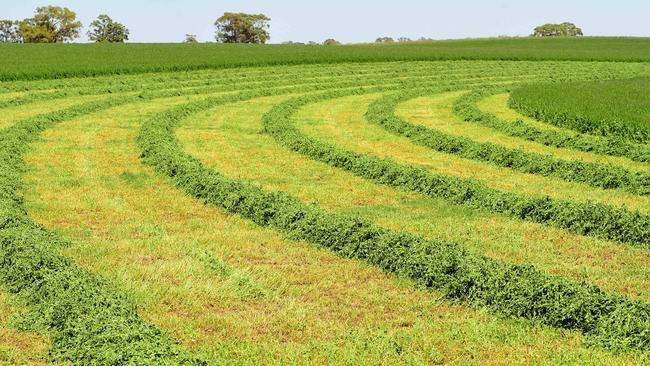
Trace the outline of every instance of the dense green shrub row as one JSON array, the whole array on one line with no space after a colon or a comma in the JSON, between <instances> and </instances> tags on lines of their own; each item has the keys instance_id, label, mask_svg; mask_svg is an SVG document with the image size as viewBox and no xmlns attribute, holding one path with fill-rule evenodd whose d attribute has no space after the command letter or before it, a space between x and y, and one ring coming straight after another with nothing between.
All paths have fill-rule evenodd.
<instances>
[{"instance_id":1,"label":"dense green shrub row","mask_svg":"<svg viewBox=\"0 0 650 366\"><path fill-rule=\"evenodd\" d=\"M71 361L76 364L136 363L178 364L201 362L188 356L166 336L137 317L133 304L97 277L77 267L58 253L65 240L34 224L28 217L20 197L21 177L24 167L21 158L28 144L36 139L40 131L61 121L110 107L145 99L251 89L243 94L230 94L195 104L196 110L208 108L217 103L281 94L301 93L340 88L347 89L333 93L354 93L377 92L435 85L455 90L534 79L547 79L557 72L551 67L512 67L506 63L494 63L494 70L475 69L464 71L451 66L428 78L394 75L385 80L379 71L376 78L371 74L350 75L344 71L314 80L301 80L300 74L286 79L287 85L270 78L265 81L225 79L221 84L194 87L189 83L178 83L183 89L145 87L139 95L114 96L110 100L88 103L23 121L0 133L0 283L27 305L28 313L24 323L53 336L52 360ZM480 257L471 256L463 251L437 252L453 244L434 242L434 246L420 238L396 234L355 219L325 213L314 207L314 215L299 223L295 234L324 245L332 245L340 253L367 260L387 270L414 279L424 286L444 288L449 297L479 306L487 306L502 314L538 319L551 325L580 330L591 335L591 340L616 349L646 349L648 344L638 336L648 325L636 319L647 313L647 305L603 294L595 288L545 276L527 267L512 267ZM276 207L267 213L265 199L259 202L249 196L247 212L257 223L275 215ZM215 186L198 186L188 181L187 185L206 194L204 198L218 200L240 207L240 198L228 188L226 197L209 194ZM578 297L581 308L577 310L551 302L547 288L562 287L554 294ZM309 228L309 222L321 216L328 220L336 218L331 227L334 241L328 242L328 225ZM584 78L590 76L572 67L558 78ZM535 281L529 289L520 284L538 277L549 282L537 291ZM518 284L513 289L489 292L510 284L508 276L515 276ZM532 301L539 298L540 305L526 303L527 309L514 306L515 301ZM449 258L449 263L427 263L436 258ZM365 241L365 230L379 235ZM508 291L515 293L516 299L507 304ZM288 198L299 209L310 207ZM128 90L133 87L128 84L111 92ZM364 256L367 250L375 250L372 259ZM356 238L367 247L354 247ZM91 83L85 88L102 91ZM619 338L625 327L631 330ZM231 182L237 191L240 183ZM183 108L174 110L182 116ZM452 273L455 268L462 269L459 273ZM285 233L292 229L284 225ZM405 175L397 179L411 179Z\"/></svg>"},{"instance_id":2,"label":"dense green shrub row","mask_svg":"<svg viewBox=\"0 0 650 366\"><path fill-rule=\"evenodd\" d=\"M557 159L551 156L528 152L518 149L511 149L497 144L476 142L469 138L452 135L419 125L414 125L395 116L395 110L398 104L407 100L434 93L438 91L415 89L383 97L370 105L366 116L369 121L377 124L396 134L409 138L415 143L437 151L456 155L463 158L487 162L521 172L559 178L568 181L584 183L594 187L606 189L622 188L632 193L640 195L650 195L650 174L639 172L631 172L625 169L612 165L606 165L581 161Z\"/></svg>"},{"instance_id":3,"label":"dense green shrub row","mask_svg":"<svg viewBox=\"0 0 650 366\"><path fill-rule=\"evenodd\" d=\"M440 290L447 298L477 307L485 307L505 316L526 318L556 327L579 330L588 336L590 342L615 350L650 350L650 305L620 296L608 294L593 286L543 274L530 266L512 265L470 253L453 243L434 240L426 240L418 236L394 232L357 218L328 212L313 204L306 204L282 192L266 192L253 184L227 178L184 153L174 135L174 130L182 120L194 114L222 104L253 98L260 94L245 93L240 95L217 97L183 105L155 115L144 122L138 140L143 161L160 173L170 177L175 185L190 195L212 205L247 218L260 225L274 228L294 239L306 240L329 249L341 256L363 260L384 270L413 280L420 286ZM267 116L267 127L272 130L278 125L273 121L309 101L323 99L323 95L298 98L277 108Z\"/></svg>"},{"instance_id":4,"label":"dense green shrub row","mask_svg":"<svg viewBox=\"0 0 650 366\"><path fill-rule=\"evenodd\" d=\"M167 90L150 91L137 95L114 96L109 99L77 105L60 111L34 117L17 123L11 127L0 131L0 242L0 283L26 305L29 312L23 322L35 329L53 336L52 359L56 361L71 361L77 364L101 364L142 363L173 364L203 363L188 356L164 334L143 322L137 315L134 305L112 289L99 278L79 268L70 260L58 254L61 247L67 244L64 239L36 225L28 216L20 196L21 176L25 169L22 157L31 142L36 140L40 132L57 123L93 112L146 99L196 94L212 91L207 89ZM341 87L349 87L350 82L345 80L326 80L321 83L312 83L305 85L288 85L276 89L264 87L249 91L249 97L326 90ZM375 86L372 91L382 90L382 86ZM394 91L401 86L387 86Z\"/></svg>"},{"instance_id":5,"label":"dense green shrub row","mask_svg":"<svg viewBox=\"0 0 650 366\"><path fill-rule=\"evenodd\" d=\"M646 77L623 80L612 80L592 82L550 83L530 84L513 90L509 102L510 107L524 114L545 122L584 133L643 144L650 143L650 87L650 79Z\"/></svg>"},{"instance_id":6,"label":"dense green shrub row","mask_svg":"<svg viewBox=\"0 0 650 366\"><path fill-rule=\"evenodd\" d=\"M29 219L19 193L21 186L21 175L25 169L22 157L31 142L38 138L38 133L59 122L111 107L138 100L134 97L126 98L116 98L78 105L64 110L30 118L0 132L0 282L30 310L22 323L26 327L39 330L52 336L53 346L49 353L53 361L62 362L70 361L76 364L204 364L199 360L189 357L168 337L159 330L147 324L139 317L133 304L96 276L78 267L69 259L58 253L66 243L64 239L40 227Z\"/></svg>"},{"instance_id":7,"label":"dense green shrub row","mask_svg":"<svg viewBox=\"0 0 650 366\"><path fill-rule=\"evenodd\" d=\"M342 149L310 137L300 132L291 121L292 115L300 108L307 104L357 93L364 93L364 89L327 92L314 95L294 98L275 107L264 118L265 130L274 136L281 144L312 158L349 171L375 182L418 192L432 197L445 199L453 203L484 209L529 221L551 225L582 235L588 235L650 248L650 217L625 209L597 203L565 201L544 197L529 197L518 194L489 188L474 180L433 173L425 169L396 163L388 159L383 159Z\"/></svg>"},{"instance_id":8,"label":"dense green shrub row","mask_svg":"<svg viewBox=\"0 0 650 366\"><path fill-rule=\"evenodd\" d=\"M590 38L580 39L482 39L385 45L351 45L334 47L297 45L174 44L51 44L47 45L31 44L24 45L0 44L0 80L57 78L166 71L180 71L204 69L220 69L247 66L325 64L353 62L460 60L505 60L520 61L524 60L599 61L612 61L645 62L650 60L648 48L649 39L619 38Z\"/></svg>"},{"instance_id":9,"label":"dense green shrub row","mask_svg":"<svg viewBox=\"0 0 650 366\"><path fill-rule=\"evenodd\" d=\"M454 106L454 112L465 121L478 123L509 135L540 143L549 146L574 150L627 158L639 162L650 162L650 147L621 140L604 138L576 133L570 133L562 131L538 129L520 120L515 122L504 121L491 114L482 111L476 106L477 102L489 96L508 91L503 88L488 88L479 89L468 93L455 101Z\"/></svg>"}]
</instances>

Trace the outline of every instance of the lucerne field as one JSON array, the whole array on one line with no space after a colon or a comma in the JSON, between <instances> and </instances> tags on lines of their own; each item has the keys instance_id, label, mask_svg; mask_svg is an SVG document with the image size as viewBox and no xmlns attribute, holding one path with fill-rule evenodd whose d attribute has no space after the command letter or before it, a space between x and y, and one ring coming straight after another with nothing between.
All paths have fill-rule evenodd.
<instances>
[{"instance_id":1,"label":"lucerne field","mask_svg":"<svg viewBox=\"0 0 650 366\"><path fill-rule=\"evenodd\" d=\"M650 38L559 38L484 39L356 45L98 44L0 44L0 364L119 365L639 365L650 361Z\"/></svg>"}]
</instances>

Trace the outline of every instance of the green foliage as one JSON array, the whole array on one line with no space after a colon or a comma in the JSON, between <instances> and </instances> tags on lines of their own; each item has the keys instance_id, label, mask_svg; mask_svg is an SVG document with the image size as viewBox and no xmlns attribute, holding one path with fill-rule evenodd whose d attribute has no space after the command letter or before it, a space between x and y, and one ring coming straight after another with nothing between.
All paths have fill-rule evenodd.
<instances>
[{"instance_id":1,"label":"green foliage","mask_svg":"<svg viewBox=\"0 0 650 366\"><path fill-rule=\"evenodd\" d=\"M144 322L138 315L135 306L125 297L98 277L78 267L69 259L60 254L60 250L67 244L63 238L47 231L31 221L26 212L19 194L21 187L21 176L25 169L22 157L31 142L37 139L40 132L57 123L96 111L139 100L137 96L108 99L82 104L60 111L37 116L20 122L0 132L0 283L19 299L29 310L21 324L26 328L39 330L50 335L52 339L51 360L57 362L71 362L75 364L159 364L164 365L205 364L201 361L187 356L171 339L156 328Z\"/></svg>"},{"instance_id":2,"label":"green foliage","mask_svg":"<svg viewBox=\"0 0 650 366\"><path fill-rule=\"evenodd\" d=\"M61 43L72 40L79 37L82 24L76 20L76 13L67 8L53 6L37 7L34 17L26 19L20 22L18 32L20 36L25 43Z\"/></svg>"},{"instance_id":3,"label":"green foliage","mask_svg":"<svg viewBox=\"0 0 650 366\"><path fill-rule=\"evenodd\" d=\"M572 83L559 83L531 85L516 89L512 92L509 105L522 113L558 126L597 136L604 136L614 140L619 139L631 142L645 144L650 143L650 100L647 96L650 92L650 78L638 78L629 80L618 80Z\"/></svg>"},{"instance_id":4,"label":"green foliage","mask_svg":"<svg viewBox=\"0 0 650 366\"><path fill-rule=\"evenodd\" d=\"M22 39L19 34L18 27L19 23L11 20L0 20L0 43L21 43Z\"/></svg>"},{"instance_id":5,"label":"green foliage","mask_svg":"<svg viewBox=\"0 0 650 366\"><path fill-rule=\"evenodd\" d=\"M100 43L122 43L129 39L129 30L123 25L117 22L116 22L107 15L99 15L97 19L90 24L91 29L88 33L88 37L92 41Z\"/></svg>"},{"instance_id":6,"label":"green foliage","mask_svg":"<svg viewBox=\"0 0 650 366\"><path fill-rule=\"evenodd\" d=\"M341 45L341 43L335 39L329 38L330 39L326 39L323 43L324 46Z\"/></svg>"},{"instance_id":7,"label":"green foliage","mask_svg":"<svg viewBox=\"0 0 650 366\"><path fill-rule=\"evenodd\" d=\"M351 216L334 214L281 193L267 193L253 184L227 179L182 153L174 137L174 127L189 115L218 105L264 96L333 90L325 93L297 98L280 105L265 117L266 126L282 143L291 144L313 158L353 171L371 180L482 209L566 228L575 232L593 235L633 237L643 246L648 244L648 218L606 206L530 198L487 189L473 181L453 178L363 155L346 152L300 135L290 123L291 114L308 103L350 94L426 88L431 91L466 90L494 83L553 78L585 78L596 74L609 77L647 72L644 65L603 65L584 63L433 62L330 66L324 78L322 65L303 66L286 75L271 68L201 72L188 79L172 74L105 78L106 85L94 85L96 80L70 79L4 84L4 90L34 91L18 100L98 93L131 92L126 96L88 104L61 114L53 114L16 125L0 139L0 223L0 238L4 249L0 249L0 282L26 304L30 315L23 321L54 337L52 359L74 363L172 364L198 362L185 355L169 338L137 317L134 306L115 289L57 254L61 245L66 245L63 239L38 227L27 217L20 195L21 175L25 168L20 158L39 132L62 120L144 98L151 98L243 90L243 93L210 98L161 113L145 122L138 141L144 159L189 194L208 203L286 233L289 237L307 240L344 256L363 260L385 270L410 279L423 287L438 289L450 299L512 317L522 317L553 326L585 332L590 343L618 350L648 350L648 304L605 293L593 286L543 274L531 267L507 264L467 252L458 244L397 233ZM213 258L206 258L206 265L214 269L215 276L227 276L242 297L260 297L264 293L243 275L229 275L229 270ZM126 173L119 177L130 184L140 185L147 179ZM155 236L162 232L157 224L143 228L148 235ZM63 92L40 92L61 88Z\"/></svg>"},{"instance_id":8,"label":"green foliage","mask_svg":"<svg viewBox=\"0 0 650 366\"><path fill-rule=\"evenodd\" d=\"M341 168L378 183L392 186L424 194L431 197L445 199L452 203L483 209L529 221L551 225L582 235L588 235L650 248L650 217L624 209L596 203L581 203L559 200L548 197L531 197L489 188L475 180L467 179L432 173L425 169L396 163L390 160L344 150L332 145L309 137L299 132L291 122L291 116L299 108L309 103L362 92L365 90L355 90L328 92L307 97L295 98L276 107L265 118L265 127L279 142L293 150L336 167Z\"/></svg>"},{"instance_id":9,"label":"green foliage","mask_svg":"<svg viewBox=\"0 0 650 366\"><path fill-rule=\"evenodd\" d=\"M639 172L631 172L619 167L575 160L564 160L545 155L527 152L517 149L510 149L497 144L476 142L470 139L451 135L422 126L410 124L394 115L395 109L399 103L411 99L433 93L428 90L416 90L407 91L394 95L390 95L378 100L371 105L367 113L368 121L378 124L392 132L410 139L417 144L442 152L456 155L463 158L486 162L521 172L559 178L568 181L583 183L595 187L606 189L612 189L621 188L638 195L650 195L650 174Z\"/></svg>"},{"instance_id":10,"label":"green foliage","mask_svg":"<svg viewBox=\"0 0 650 366\"><path fill-rule=\"evenodd\" d=\"M375 40L375 43L393 43L396 41L393 38L389 37L380 37Z\"/></svg>"},{"instance_id":11,"label":"green foliage","mask_svg":"<svg viewBox=\"0 0 650 366\"><path fill-rule=\"evenodd\" d=\"M465 121L479 123L485 126L499 131L511 136L521 138L554 147L572 149L577 151L592 152L612 156L625 157L638 162L650 162L650 147L617 139L602 138L594 136L553 130L543 130L533 127L521 120L516 123L501 120L493 115L481 111L476 105L479 100L498 93L506 92L508 90L501 88L482 88L466 94L454 102L454 112Z\"/></svg>"},{"instance_id":12,"label":"green foliage","mask_svg":"<svg viewBox=\"0 0 650 366\"><path fill-rule=\"evenodd\" d=\"M201 44L191 48L181 44L70 44L54 46L0 44L0 80L37 79L165 71L180 71L215 68L234 68L244 66L357 62L440 60L523 60L650 61L650 40L645 38L591 38L549 38L493 39L399 43L379 48L373 45L346 45L342 47L315 47L311 45L261 45Z\"/></svg>"},{"instance_id":13,"label":"green foliage","mask_svg":"<svg viewBox=\"0 0 650 366\"><path fill-rule=\"evenodd\" d=\"M262 14L229 13L225 13L213 24L217 27L217 32L215 37L218 42L227 43L262 44L266 43L270 39L270 35L268 31L270 18Z\"/></svg>"},{"instance_id":14,"label":"green foliage","mask_svg":"<svg viewBox=\"0 0 650 366\"><path fill-rule=\"evenodd\" d=\"M592 343L615 350L649 350L650 344L647 333L650 329L650 305L607 293L595 287L543 274L532 267L508 264L470 253L455 243L424 239L418 236L390 231L354 217L327 212L314 204L306 204L282 192L266 192L250 183L226 178L216 171L207 168L199 161L183 153L173 131L181 121L191 115L218 105L256 97L260 93L244 93L237 95L214 97L188 104L160 113L144 122L138 140L143 161L160 173L169 176L175 185L190 195L229 212L243 216L260 225L274 228L283 232L291 238L305 240L329 249L343 257L361 259L388 272L411 279L421 287L438 289L448 298L478 307L484 307L505 316L526 318L557 327L578 330L586 334ZM307 102L322 99L323 95L298 98L278 106L266 116L266 125L275 135L287 114ZM316 149L314 142L308 140L304 143L321 157L333 152ZM371 168L369 158L357 164ZM343 160L353 164L350 156L338 156Z\"/></svg>"},{"instance_id":15,"label":"green foliage","mask_svg":"<svg viewBox=\"0 0 650 366\"><path fill-rule=\"evenodd\" d=\"M545 24L541 26L536 27L532 35L534 37L570 37L583 36L582 29L578 27L574 24L569 22L565 22L560 24Z\"/></svg>"},{"instance_id":16,"label":"green foliage","mask_svg":"<svg viewBox=\"0 0 650 366\"><path fill-rule=\"evenodd\" d=\"M186 34L185 37L184 43L188 43L193 44L198 43L197 36L193 34Z\"/></svg>"}]
</instances>

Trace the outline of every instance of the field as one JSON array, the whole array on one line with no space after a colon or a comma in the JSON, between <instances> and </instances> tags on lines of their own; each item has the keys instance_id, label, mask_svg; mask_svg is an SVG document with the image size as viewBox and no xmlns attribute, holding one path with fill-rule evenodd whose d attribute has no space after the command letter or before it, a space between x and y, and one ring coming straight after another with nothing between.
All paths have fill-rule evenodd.
<instances>
[{"instance_id":1,"label":"field","mask_svg":"<svg viewBox=\"0 0 650 366\"><path fill-rule=\"evenodd\" d=\"M113 58L82 58L75 64L45 62L65 48L24 48L0 60L0 182L0 363L16 364L337 364L341 365L514 364L635 365L650 362L650 146L647 142L586 133L524 115L511 108L511 93L541 85L623 85L650 75L642 39L559 40L551 53L516 45L537 40L490 40L474 54L459 42L447 53L435 49L446 43L390 46L325 47L283 49L242 47L235 54L214 59L215 44L191 50L196 56L180 63L172 55L179 46L149 45L148 56L164 50L160 64L136 63L137 48L129 49L133 59L116 68ZM41 57L7 67L22 52L37 52ZM629 53L599 52L595 42L605 42ZM262 64L240 67L251 54ZM93 46L74 46L74 52L91 52ZM408 47L406 56L393 47ZM604 126L615 120L597 119Z\"/></svg>"},{"instance_id":2,"label":"field","mask_svg":"<svg viewBox=\"0 0 650 366\"><path fill-rule=\"evenodd\" d=\"M572 129L578 132L641 143L650 143L650 102L647 97L650 87L650 80L645 78L622 80L611 80L594 82L542 84L527 86L513 91L509 106L527 115L561 127ZM581 98L574 98L577 94Z\"/></svg>"},{"instance_id":3,"label":"field","mask_svg":"<svg viewBox=\"0 0 650 366\"><path fill-rule=\"evenodd\" d=\"M32 45L0 44L0 80L35 79L114 74L127 74L157 71L179 71L256 66L358 62L455 60L502 60L601 61L640 62L650 61L650 38L587 37L580 39L564 38L548 39L526 38L496 39L475 39L419 42L400 44L365 44L328 47L316 47L308 45L268 45L194 44L64 44Z\"/></svg>"}]
</instances>

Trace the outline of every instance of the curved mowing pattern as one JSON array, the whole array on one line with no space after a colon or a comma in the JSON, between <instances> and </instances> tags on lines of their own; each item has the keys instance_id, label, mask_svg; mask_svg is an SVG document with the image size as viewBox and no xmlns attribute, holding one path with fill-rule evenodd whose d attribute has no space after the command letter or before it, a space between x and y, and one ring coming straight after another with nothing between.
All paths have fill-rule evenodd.
<instances>
[{"instance_id":1,"label":"curved mowing pattern","mask_svg":"<svg viewBox=\"0 0 650 366\"><path fill-rule=\"evenodd\" d=\"M610 139L558 130L539 129L520 120L515 123L509 123L481 110L476 106L477 102L492 95L508 91L503 88L483 88L468 93L458 99L454 105L454 110L458 116L469 122L475 122L509 135L549 146L593 153L627 158L631 160L645 163L650 162L650 146L637 144L618 139Z\"/></svg>"},{"instance_id":2,"label":"curved mowing pattern","mask_svg":"<svg viewBox=\"0 0 650 366\"><path fill-rule=\"evenodd\" d=\"M377 224L351 215L337 214L281 192L269 192L252 183L226 177L183 152L173 134L177 125L203 111L222 105L268 96L288 96L263 117L264 129L281 145L313 159L350 172L369 181L479 210L564 229L572 233L646 248L650 248L650 216L623 206L530 195L491 188L473 178L461 178L339 147L335 144L310 137L295 127L294 115L308 105L349 95L382 94L369 108L368 120L435 151L527 174L573 182L585 190L608 189L643 197L650 193L650 176L617 166L556 158L459 137L412 124L393 115L398 104L418 96L453 91L469 92L455 103L455 111L466 121L478 121L493 129L533 141L562 140L550 146L579 146L584 151L625 157L645 163L645 145L622 145L593 137L574 136L571 143L558 132L556 136L539 137L542 133L523 127L513 133L509 123L476 111L475 103L483 97L524 82L556 80L587 80L629 77L650 72L646 64L531 62L482 62L478 61L352 65L304 66L229 71L207 71L114 78L78 79L2 84L0 108L26 106L36 102L65 100L71 96L103 96L107 98L20 121L2 131L0 178L0 233L2 240L0 280L29 310L29 319L38 319L34 327L53 336L52 360L82 363L156 362L161 363L203 363L161 331L140 319L132 302L104 280L84 270L58 252L65 240L32 222L21 199L21 177L25 170L21 157L41 132L57 123L124 104L175 96L196 96L198 100L156 114L145 121L138 141L143 161L171 179L175 185L192 197L280 232L293 239L304 240L330 250L342 257L358 259L440 293L450 300L510 317L528 319L554 327L585 333L588 343L619 351L647 352L650 348L650 306L644 302L604 291L595 286L545 273L529 265L515 264L463 249L463 243L435 240L384 228ZM579 144L579 138L593 145Z\"/></svg>"}]
</instances>

